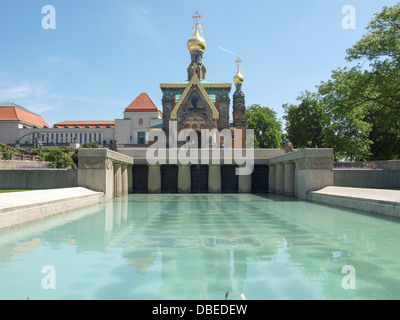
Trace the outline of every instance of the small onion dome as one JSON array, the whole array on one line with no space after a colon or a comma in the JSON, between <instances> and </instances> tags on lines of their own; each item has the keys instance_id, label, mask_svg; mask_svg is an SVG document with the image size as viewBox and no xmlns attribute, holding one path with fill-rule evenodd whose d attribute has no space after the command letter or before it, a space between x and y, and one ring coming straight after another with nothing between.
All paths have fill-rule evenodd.
<instances>
[{"instance_id":1,"label":"small onion dome","mask_svg":"<svg viewBox=\"0 0 400 320\"><path fill-rule=\"evenodd\" d=\"M196 30L196 31L192 38L189 39L187 45L189 51L197 50L204 51L206 48L206 42L202 36L198 33L198 30Z\"/></svg>"},{"instance_id":2,"label":"small onion dome","mask_svg":"<svg viewBox=\"0 0 400 320\"><path fill-rule=\"evenodd\" d=\"M244 79L244 78L240 70L241 69L239 69L233 79L235 84L242 83L243 83Z\"/></svg>"}]
</instances>

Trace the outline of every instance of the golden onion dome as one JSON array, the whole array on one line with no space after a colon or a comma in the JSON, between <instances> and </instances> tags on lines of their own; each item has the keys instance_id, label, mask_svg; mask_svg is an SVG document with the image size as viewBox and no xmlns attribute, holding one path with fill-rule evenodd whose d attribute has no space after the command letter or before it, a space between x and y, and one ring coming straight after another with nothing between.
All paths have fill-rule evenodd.
<instances>
[{"instance_id":1,"label":"golden onion dome","mask_svg":"<svg viewBox=\"0 0 400 320\"><path fill-rule=\"evenodd\" d=\"M203 37L199 34L198 30L196 30L195 35L194 33L193 37L188 40L187 45L189 51L197 50L204 51L206 48L206 42Z\"/></svg>"},{"instance_id":2,"label":"golden onion dome","mask_svg":"<svg viewBox=\"0 0 400 320\"><path fill-rule=\"evenodd\" d=\"M244 78L240 70L241 69L239 69L234 77L234 79L233 79L235 84L242 83L243 83L244 79Z\"/></svg>"}]
</instances>

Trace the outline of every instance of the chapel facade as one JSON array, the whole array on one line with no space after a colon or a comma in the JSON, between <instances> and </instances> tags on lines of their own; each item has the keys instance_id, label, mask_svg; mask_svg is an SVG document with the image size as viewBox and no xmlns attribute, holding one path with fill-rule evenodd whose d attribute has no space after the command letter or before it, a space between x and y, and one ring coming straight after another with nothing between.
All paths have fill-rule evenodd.
<instances>
[{"instance_id":1,"label":"chapel facade","mask_svg":"<svg viewBox=\"0 0 400 320\"><path fill-rule=\"evenodd\" d=\"M192 129L197 132L199 139L201 138L201 129L217 129L221 131L225 129L242 129L243 135L243 145L245 145L245 132L246 126L245 103L245 96L242 90L243 78L239 57L237 60L236 74L233 79L236 87L233 97L232 118L234 122L230 122L230 107L231 103L230 94L232 88L232 84L223 82L210 81L206 79L206 68L203 62L203 56L206 49L206 42L203 36L202 25L198 22L201 17L197 11L194 16L194 22L192 36L187 43L187 48L190 54L190 63L187 69L187 80L179 82L162 83L160 87L162 91L162 107L163 121L162 128L165 134L169 135L170 125L170 121L176 121L178 133L184 129ZM201 147L200 141L198 146Z\"/></svg>"}]
</instances>

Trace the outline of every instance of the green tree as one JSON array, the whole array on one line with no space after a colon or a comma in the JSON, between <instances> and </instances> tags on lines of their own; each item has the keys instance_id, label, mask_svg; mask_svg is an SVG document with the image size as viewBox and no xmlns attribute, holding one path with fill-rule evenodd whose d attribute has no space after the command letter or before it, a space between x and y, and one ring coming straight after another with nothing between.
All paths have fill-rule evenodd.
<instances>
[{"instance_id":1,"label":"green tree","mask_svg":"<svg viewBox=\"0 0 400 320\"><path fill-rule=\"evenodd\" d=\"M257 104L254 104L249 107L246 110L247 128L254 130L254 148L282 148L282 126L281 122L277 119L277 115L275 111L267 107L263 107Z\"/></svg>"},{"instance_id":2,"label":"green tree","mask_svg":"<svg viewBox=\"0 0 400 320\"><path fill-rule=\"evenodd\" d=\"M392 7L384 7L380 13L376 14L367 27L367 32L353 47L348 49L346 59L357 64L350 68L339 68L332 71L331 79L320 83L317 95L313 95L307 92L299 97L301 102L298 106L284 105L286 125L288 137L297 147L320 146L334 148L336 160L395 159L400 158L400 7L400 3ZM322 126L322 132L318 126L319 122ZM323 116L322 107L326 116Z\"/></svg>"},{"instance_id":3,"label":"green tree","mask_svg":"<svg viewBox=\"0 0 400 320\"><path fill-rule=\"evenodd\" d=\"M324 140L324 146L334 148L335 156L336 160L362 161L370 157L370 146L372 142L369 137L372 127L368 120L368 108L369 104L362 101L359 96L359 90L363 89L367 80L365 73L361 72L358 68L344 69L340 68L332 72L332 78L326 82L322 82L318 88L322 103L326 106L326 113L329 114L329 122L325 131Z\"/></svg>"},{"instance_id":4,"label":"green tree","mask_svg":"<svg viewBox=\"0 0 400 320\"><path fill-rule=\"evenodd\" d=\"M370 138L374 143L371 147L372 158L379 159L393 159L400 158L400 46L400 3L391 7L384 7L380 13L376 14L367 27L367 33L351 48L347 50L347 55L346 59L351 62L358 61L357 69L361 70L367 61L369 65L363 75L365 79L363 87L357 88L358 101L365 104L368 110L367 119L371 126Z\"/></svg>"},{"instance_id":5,"label":"green tree","mask_svg":"<svg viewBox=\"0 0 400 320\"><path fill-rule=\"evenodd\" d=\"M285 112L283 117L286 121L285 128L287 134L287 138L291 141L296 148L315 148L322 147L324 144L325 131L328 124L328 116L325 111L325 105L321 102L319 94L306 91L296 99L301 102L297 105L287 104L283 105Z\"/></svg>"}]
</instances>

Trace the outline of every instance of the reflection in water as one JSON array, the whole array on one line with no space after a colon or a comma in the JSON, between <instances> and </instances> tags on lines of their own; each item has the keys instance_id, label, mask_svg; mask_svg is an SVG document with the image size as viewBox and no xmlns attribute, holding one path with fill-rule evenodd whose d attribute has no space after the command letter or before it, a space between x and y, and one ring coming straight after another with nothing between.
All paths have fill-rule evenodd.
<instances>
[{"instance_id":1,"label":"reflection in water","mask_svg":"<svg viewBox=\"0 0 400 320\"><path fill-rule=\"evenodd\" d=\"M365 299L374 298L397 299L400 286L400 253L396 244L399 224L395 221L276 196L240 195L236 194L208 195L195 194L191 195L128 195L104 204L72 212L4 231L0 235L0 299L25 298L14 288L17 280L26 275L27 288L33 288L29 295L43 298L129 299L222 299L228 290L230 299L241 299L243 294L249 299ZM38 271L45 264L54 264L61 284L52 295L37 287L42 275ZM357 291L344 290L341 286L342 267L349 264L357 269Z\"/></svg>"}]
</instances>

